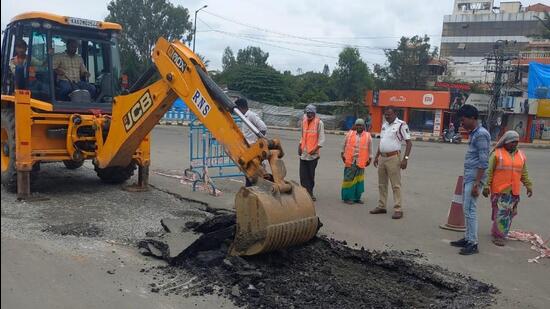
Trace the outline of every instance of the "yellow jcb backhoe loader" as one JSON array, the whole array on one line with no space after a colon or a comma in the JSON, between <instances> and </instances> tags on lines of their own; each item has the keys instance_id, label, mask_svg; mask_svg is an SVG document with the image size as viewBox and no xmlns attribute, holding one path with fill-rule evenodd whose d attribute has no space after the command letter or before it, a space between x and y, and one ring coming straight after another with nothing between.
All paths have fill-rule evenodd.
<instances>
[{"instance_id":1,"label":"yellow jcb backhoe loader","mask_svg":"<svg viewBox=\"0 0 550 309\"><path fill-rule=\"evenodd\" d=\"M252 255L306 242L316 234L319 224L312 201L306 190L294 182L285 180L286 172L282 159L283 153L279 140L268 140L239 111L234 104L210 78L202 61L180 41L170 42L163 38L159 38L152 53L153 66L126 92L120 90L121 75L117 42L122 30L118 24L61 16L45 13L32 12L15 16L5 30L2 46L1 147L2 184L9 189L16 190L21 199L31 194L31 183L40 162L63 161L66 167L72 169L80 167L84 160L92 160L97 174L106 183L122 183L132 176L137 164L138 172L137 189L147 189L150 160L150 132L179 96L196 116L225 148L228 154L249 179L253 180L254 186L240 189L235 200L237 228L230 255ZM231 116L235 113L259 138L257 143L249 145ZM82 80L69 79L68 64L75 63L75 57L82 57L82 65L77 73ZM266 172L260 163L267 159L271 166L273 181L265 180ZM161 79L148 85L148 82L157 72Z\"/></svg>"}]
</instances>

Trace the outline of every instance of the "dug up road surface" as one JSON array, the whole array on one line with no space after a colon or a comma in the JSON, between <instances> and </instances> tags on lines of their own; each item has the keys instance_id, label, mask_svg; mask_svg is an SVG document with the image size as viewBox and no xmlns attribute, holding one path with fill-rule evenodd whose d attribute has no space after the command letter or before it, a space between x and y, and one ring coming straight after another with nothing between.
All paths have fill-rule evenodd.
<instances>
[{"instance_id":1,"label":"dug up road surface","mask_svg":"<svg viewBox=\"0 0 550 309\"><path fill-rule=\"evenodd\" d=\"M186 199L200 195L169 189L176 187L159 176L152 175L152 188L149 192L129 193L120 187L101 184L89 164L76 171L66 170L62 164L43 164L35 189L36 200L31 202L17 202L14 195L1 189L1 306L5 308L238 308L371 308L406 307L444 308L448 307L543 308L536 305L545 297L538 294L535 302L507 296L499 284L484 277L479 281L431 264L421 251L384 251L361 250L361 243L352 237L346 237L350 243L346 244L324 237L315 239L304 246L247 259L215 259L210 262L194 257L178 265L168 265L165 261L141 255L135 245L150 232L162 232L160 221L164 218L180 218L187 221L205 221L213 216L206 204ZM157 145L154 160L160 163L157 167L167 169L159 160L170 147L183 147L170 138L185 136L181 132L161 130L154 131ZM336 238L334 224L329 220L320 233ZM548 265L531 265L543 272L548 272ZM208 254L224 253L225 245ZM182 237L195 238L191 233L182 233ZM289 166L292 175L295 168Z\"/></svg>"},{"instance_id":2,"label":"dug up road surface","mask_svg":"<svg viewBox=\"0 0 550 309\"><path fill-rule=\"evenodd\" d=\"M489 285L413 260L422 259L419 252L388 252L384 253L350 249L342 243L323 238L315 239L304 246L251 258L219 260L206 264L193 257L180 266L167 266L165 262L139 254L135 244L138 240L147 237L149 231L157 232L161 230L160 220L164 218L179 218L185 221L203 221L212 217L205 205L184 200L171 194L154 189L143 193L130 193L117 186L102 185L96 178L91 167L86 165L80 171L65 170L61 164L44 164L36 188L35 201L17 202L13 194L2 191L2 297L1 303L3 308L208 308L244 306L251 308L359 308L418 307L431 308L484 306L491 304L496 289ZM223 257L227 246L220 248Z\"/></svg>"}]
</instances>

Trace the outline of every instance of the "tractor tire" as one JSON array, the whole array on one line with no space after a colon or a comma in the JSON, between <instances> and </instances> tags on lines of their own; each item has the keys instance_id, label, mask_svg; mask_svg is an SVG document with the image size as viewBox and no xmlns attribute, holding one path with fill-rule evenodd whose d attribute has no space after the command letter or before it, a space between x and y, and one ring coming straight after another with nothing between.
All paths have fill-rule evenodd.
<instances>
[{"instance_id":1,"label":"tractor tire","mask_svg":"<svg viewBox=\"0 0 550 309\"><path fill-rule=\"evenodd\" d=\"M66 168L70 170L78 169L79 168L83 166L84 162L83 160L79 161L71 160L64 160L63 162Z\"/></svg>"},{"instance_id":2,"label":"tractor tire","mask_svg":"<svg viewBox=\"0 0 550 309\"><path fill-rule=\"evenodd\" d=\"M15 116L13 108L2 108L1 113L1 184L10 192L16 192L17 188L17 178L15 144Z\"/></svg>"},{"instance_id":3,"label":"tractor tire","mask_svg":"<svg viewBox=\"0 0 550 309\"><path fill-rule=\"evenodd\" d=\"M100 168L96 166L94 168L98 177L105 183L112 184L119 184L124 182L132 177L136 168L136 164L133 162L128 165L129 166L124 167L114 166L115 167Z\"/></svg>"}]
</instances>

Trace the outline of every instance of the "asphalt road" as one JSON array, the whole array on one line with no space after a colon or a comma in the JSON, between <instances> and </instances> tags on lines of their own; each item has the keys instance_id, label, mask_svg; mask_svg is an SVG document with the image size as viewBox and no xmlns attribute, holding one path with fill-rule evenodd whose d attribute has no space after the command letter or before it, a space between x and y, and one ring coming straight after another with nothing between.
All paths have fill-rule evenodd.
<instances>
[{"instance_id":1,"label":"asphalt road","mask_svg":"<svg viewBox=\"0 0 550 309\"><path fill-rule=\"evenodd\" d=\"M466 145L415 142L407 170L403 172L403 206L405 217L401 220L391 220L391 212L386 215L372 215L367 212L377 205L378 195L377 170L371 165L366 172L366 205L360 206L343 204L340 199L340 187L343 175L343 165L340 158L343 136L327 135L327 140L321 152L321 157L317 171L315 193L317 197L316 210L324 225L320 232L336 238L346 240L349 244L372 249L420 249L434 263L496 285L503 292L499 296L499 306L516 307L518 301L522 307L545 308L550 300L548 292L550 288L550 261L546 260L539 264L527 263L528 259L536 256L536 252L529 249L529 244L510 241L506 247L500 248L493 245L490 240L490 203L485 197L479 200L479 220L480 254L466 257L458 255L458 251L449 245L449 241L461 238L461 233L439 229L438 225L445 223L458 176L461 175ZM550 239L550 226L547 221L550 216L550 150L538 149L524 149L528 160L529 173L534 183L534 194L531 199L523 195L512 229L536 232L546 240ZM153 137L153 171L172 171L176 174L189 165L187 145L188 128L179 126L165 126L156 128ZM242 183L232 180L214 180L223 193L222 197L213 197L203 192L191 192L190 185L182 185L176 180L153 174L152 181L161 187L208 202L214 206L231 208L233 204L233 195ZM299 160L296 153L298 137L297 131L271 130L268 135L281 139L287 154L284 159L287 169L287 179L299 180ZM392 204L391 193L387 204Z\"/></svg>"},{"instance_id":2,"label":"asphalt road","mask_svg":"<svg viewBox=\"0 0 550 309\"><path fill-rule=\"evenodd\" d=\"M159 265L157 261L140 256L131 244L150 230L160 230L159 219L166 217L187 217L191 219L201 215L201 205L180 200L162 191L168 191L218 207L232 208L234 193L242 183L242 179L215 180L223 195L215 197L203 192L192 192L190 184L181 184L178 179L162 176L158 172L179 177L188 164L188 128L177 126L160 126L153 130L151 180L154 189L145 193L129 193L119 188L100 184L89 164L77 171L67 171L59 164L44 164L37 187L40 196L48 200L25 203L14 202L15 196L2 190L2 246L1 306L8 308L140 308L234 307L228 300L215 297L192 297L164 296L150 292L151 275L139 272L143 268ZM467 257L459 256L456 249L449 246L448 242L460 237L459 233L439 229L438 225L445 222L457 177L461 172L465 146L415 142L408 169L403 174L404 219L397 221L390 218L391 214L374 216L367 213L375 206L378 197L376 171L372 166L366 170L366 205L345 205L339 199L343 168L339 157L342 136L328 135L318 170L316 192L318 198L316 210L324 225L320 232L368 249L418 249L427 256L428 261L496 285L502 291L494 308L545 308L550 300L549 291L550 263L547 259L539 264L528 263L527 259L536 256L526 243L513 242L500 249L490 243L490 208L487 199L480 200L480 254ZM530 173L534 183L534 195L530 200L524 196L512 228L536 232L546 239L550 238L549 218L550 180L550 150L526 149ZM296 153L297 132L271 131L271 135L281 139L286 150L287 178L298 180L298 159ZM99 233L90 237L58 235L64 231L72 232ZM66 223L76 224L67 228Z\"/></svg>"}]
</instances>

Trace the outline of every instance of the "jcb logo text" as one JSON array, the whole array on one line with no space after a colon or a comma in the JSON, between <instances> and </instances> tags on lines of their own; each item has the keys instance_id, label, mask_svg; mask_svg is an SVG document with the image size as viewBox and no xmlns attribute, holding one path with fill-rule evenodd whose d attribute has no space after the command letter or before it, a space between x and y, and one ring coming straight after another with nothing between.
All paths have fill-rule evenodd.
<instances>
[{"instance_id":1,"label":"jcb logo text","mask_svg":"<svg viewBox=\"0 0 550 309\"><path fill-rule=\"evenodd\" d=\"M133 128L136 124L153 105L153 101L149 92L150 91L146 91L143 95L131 108L123 118L124 127L127 132Z\"/></svg>"}]
</instances>

